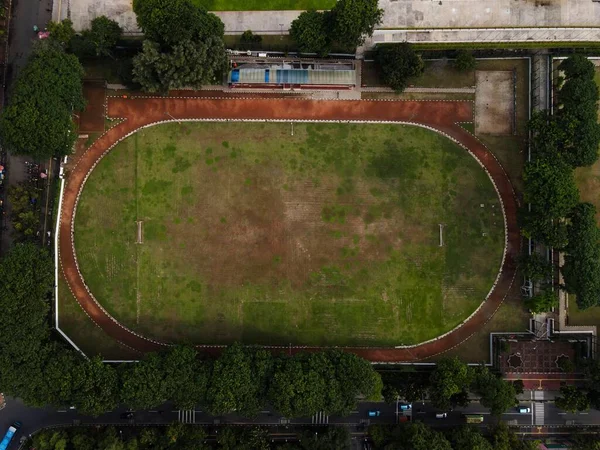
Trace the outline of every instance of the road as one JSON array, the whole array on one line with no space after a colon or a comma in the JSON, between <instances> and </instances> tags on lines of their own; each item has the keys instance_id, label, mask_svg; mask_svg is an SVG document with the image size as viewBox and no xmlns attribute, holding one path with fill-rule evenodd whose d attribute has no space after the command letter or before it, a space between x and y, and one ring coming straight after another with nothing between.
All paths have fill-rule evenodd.
<instances>
[{"instance_id":1,"label":"road","mask_svg":"<svg viewBox=\"0 0 600 450\"><path fill-rule=\"evenodd\" d=\"M346 417L339 417L316 414L315 416L288 420L267 408L251 419L242 418L235 415L228 415L216 417L200 409L181 411L177 410L169 403L151 411L136 411L132 420L125 419L120 416L127 410L122 408L95 418L81 415L77 411L66 408L59 410L52 408L37 409L24 406L20 401L8 397L6 409L0 410L0 430L4 430L17 419L23 423L18 438L25 436L43 427L54 425L92 424L133 425L169 424L178 421L190 424L212 425L219 424L238 424L272 426L280 425L347 425L353 430L364 430L367 425L377 423L396 424L396 406L379 402L364 402L359 404L358 408ZM566 426L598 426L600 422L600 411L594 410L573 414L559 410L552 400L540 402L522 400L520 406L532 408L530 413L522 414L515 407L502 415L500 419L514 426L519 426L525 432L533 428L542 427L550 434L554 428L557 432L564 432ZM480 414L484 416L483 427L493 424L498 420L476 400L467 407L448 412L447 418L437 420L436 415L440 411L432 407L429 403L415 402L412 410L406 413L415 421L420 421L437 428L453 428L465 424L463 414ZM371 410L380 411L380 417L369 418L367 413ZM534 399L534 391L527 391L524 396Z\"/></svg>"}]
</instances>

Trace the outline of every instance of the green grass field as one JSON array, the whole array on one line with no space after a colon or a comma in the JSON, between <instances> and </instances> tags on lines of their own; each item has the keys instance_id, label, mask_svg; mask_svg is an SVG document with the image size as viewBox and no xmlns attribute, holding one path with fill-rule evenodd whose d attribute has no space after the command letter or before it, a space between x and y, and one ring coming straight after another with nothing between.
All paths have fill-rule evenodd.
<instances>
[{"instance_id":1,"label":"green grass field","mask_svg":"<svg viewBox=\"0 0 600 450\"><path fill-rule=\"evenodd\" d=\"M335 0L193 0L193 2L209 11L257 11L280 10L305 10L314 9L318 10L331 9L335 4Z\"/></svg>"},{"instance_id":2,"label":"green grass field","mask_svg":"<svg viewBox=\"0 0 600 450\"><path fill-rule=\"evenodd\" d=\"M417 343L454 328L478 306L489 290L499 270L504 240L502 214L492 184L473 158L449 140L424 129L398 125L355 125L295 124L293 137L289 124L247 124L191 123L162 125L138 132L118 145L97 167L85 186L76 216L75 241L81 269L90 288L106 309L127 326L146 335L173 342L222 343L237 341L262 344L391 345ZM137 244L137 221L143 221L143 244ZM439 224L444 223L444 246L439 248Z\"/></svg>"}]
</instances>

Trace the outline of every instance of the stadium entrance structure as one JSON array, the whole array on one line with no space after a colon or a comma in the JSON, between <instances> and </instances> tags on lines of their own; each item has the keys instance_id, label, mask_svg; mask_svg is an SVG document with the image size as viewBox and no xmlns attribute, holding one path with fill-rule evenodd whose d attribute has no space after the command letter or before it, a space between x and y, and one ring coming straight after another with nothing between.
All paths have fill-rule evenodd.
<instances>
[{"instance_id":1,"label":"stadium entrance structure","mask_svg":"<svg viewBox=\"0 0 600 450\"><path fill-rule=\"evenodd\" d=\"M248 60L238 61L232 60L227 82L230 88L246 88L279 89L287 90L294 89L331 89L335 90L350 89L356 87L356 73L354 61L326 61L322 62L310 60L266 60L256 61Z\"/></svg>"}]
</instances>

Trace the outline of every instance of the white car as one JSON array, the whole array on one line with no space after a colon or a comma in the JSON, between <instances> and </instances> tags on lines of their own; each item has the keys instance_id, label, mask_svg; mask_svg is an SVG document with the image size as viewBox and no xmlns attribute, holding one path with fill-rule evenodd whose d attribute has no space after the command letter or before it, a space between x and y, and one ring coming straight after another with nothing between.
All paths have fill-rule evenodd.
<instances>
[{"instance_id":1,"label":"white car","mask_svg":"<svg viewBox=\"0 0 600 450\"><path fill-rule=\"evenodd\" d=\"M522 414L527 414L531 413L531 408L529 407L519 407L518 410L519 413Z\"/></svg>"}]
</instances>

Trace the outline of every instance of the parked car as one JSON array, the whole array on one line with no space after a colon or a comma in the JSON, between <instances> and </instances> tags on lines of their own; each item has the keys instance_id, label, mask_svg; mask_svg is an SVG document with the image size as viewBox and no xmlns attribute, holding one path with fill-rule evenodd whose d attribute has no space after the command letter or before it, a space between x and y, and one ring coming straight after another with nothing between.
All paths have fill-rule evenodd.
<instances>
[{"instance_id":1,"label":"parked car","mask_svg":"<svg viewBox=\"0 0 600 450\"><path fill-rule=\"evenodd\" d=\"M399 409L403 411L412 409L412 404L410 403L399 403Z\"/></svg>"},{"instance_id":2,"label":"parked car","mask_svg":"<svg viewBox=\"0 0 600 450\"><path fill-rule=\"evenodd\" d=\"M369 410L368 413L368 417L379 417L381 414L379 410Z\"/></svg>"},{"instance_id":3,"label":"parked car","mask_svg":"<svg viewBox=\"0 0 600 450\"><path fill-rule=\"evenodd\" d=\"M529 407L518 407L518 412L521 414L527 414L531 413L531 408Z\"/></svg>"},{"instance_id":4,"label":"parked car","mask_svg":"<svg viewBox=\"0 0 600 450\"><path fill-rule=\"evenodd\" d=\"M126 412L121 414L120 417L122 419L133 419L134 417L134 413L130 411L131 412Z\"/></svg>"},{"instance_id":5,"label":"parked car","mask_svg":"<svg viewBox=\"0 0 600 450\"><path fill-rule=\"evenodd\" d=\"M436 419L443 419L447 418L447 413L445 412L441 412L443 413L436 413Z\"/></svg>"}]
</instances>

